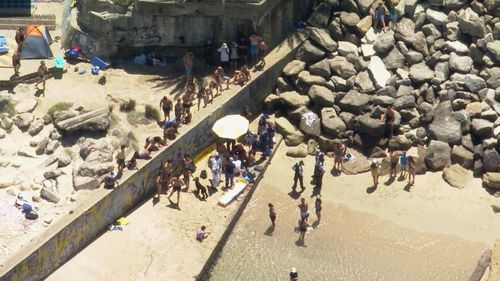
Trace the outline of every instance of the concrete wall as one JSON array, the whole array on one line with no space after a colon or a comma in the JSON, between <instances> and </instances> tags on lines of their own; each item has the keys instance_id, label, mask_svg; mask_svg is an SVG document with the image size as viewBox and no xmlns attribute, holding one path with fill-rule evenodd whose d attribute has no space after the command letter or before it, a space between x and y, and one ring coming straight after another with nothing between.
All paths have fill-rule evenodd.
<instances>
[{"instance_id":1,"label":"concrete wall","mask_svg":"<svg viewBox=\"0 0 500 281\"><path fill-rule=\"evenodd\" d=\"M173 159L175 163L179 163L181 157L185 152L195 156L204 149L212 142L214 137L210 129L215 121L226 114L239 113L243 105L248 104L253 112L257 112L261 108L266 95L274 90L276 78L280 75L283 68L294 56L295 50L303 40L303 35L295 34L272 51L266 58L269 67L265 71L254 74L254 79L237 93L233 95L225 94L221 98L226 100L221 107L216 109L205 117L191 125L191 129L183 134L174 142L158 155L120 185L120 187L110 192L102 189L94 191L99 196L84 203L79 207L64 221L55 222L39 240L30 245L26 246L24 252L12 257L0 271L0 281L19 281L42 280L69 259L106 229L111 223L131 210L135 206L153 193L155 172L165 159Z\"/></svg>"},{"instance_id":2,"label":"concrete wall","mask_svg":"<svg viewBox=\"0 0 500 281\"><path fill-rule=\"evenodd\" d=\"M294 31L296 23L307 18L312 10L314 0L268 0L262 1L258 4L245 4L228 1L224 4L217 2L196 1L184 3L167 3L159 1L152 1L136 0L128 9L115 5L105 4L96 0L82 0L73 14L76 20L71 20L72 28L63 32L63 43L66 48L73 44L86 45L81 52L88 56L95 54L104 57L110 57L116 54L120 49L137 48L156 46L181 47L199 47L204 40L211 39L217 42L228 41L236 41L243 37L246 38L254 31L262 35L269 46L274 47Z\"/></svg>"}]
</instances>

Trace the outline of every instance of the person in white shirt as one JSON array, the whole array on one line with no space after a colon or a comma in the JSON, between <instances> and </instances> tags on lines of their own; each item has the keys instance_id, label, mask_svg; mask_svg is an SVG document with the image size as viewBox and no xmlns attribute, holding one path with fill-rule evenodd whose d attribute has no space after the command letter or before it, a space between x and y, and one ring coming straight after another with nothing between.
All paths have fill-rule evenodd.
<instances>
[{"instance_id":1,"label":"person in white shirt","mask_svg":"<svg viewBox=\"0 0 500 281\"><path fill-rule=\"evenodd\" d=\"M229 66L229 58L230 52L228 47L226 43L224 42L218 50L218 51L220 54L220 61L224 69L227 71Z\"/></svg>"},{"instance_id":2,"label":"person in white shirt","mask_svg":"<svg viewBox=\"0 0 500 281\"><path fill-rule=\"evenodd\" d=\"M242 164L241 160L239 160L236 156L234 160L233 161L234 166L235 164L234 174L235 176L239 176L241 173L241 168Z\"/></svg>"}]
</instances>

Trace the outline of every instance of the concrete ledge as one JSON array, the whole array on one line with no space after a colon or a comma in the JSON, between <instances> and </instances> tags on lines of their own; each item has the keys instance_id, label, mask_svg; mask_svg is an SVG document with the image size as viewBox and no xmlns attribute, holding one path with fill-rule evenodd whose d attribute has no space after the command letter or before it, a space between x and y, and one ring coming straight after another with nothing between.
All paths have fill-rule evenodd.
<instances>
[{"instance_id":1,"label":"concrete ledge","mask_svg":"<svg viewBox=\"0 0 500 281\"><path fill-rule=\"evenodd\" d=\"M55 223L33 243L24 247L23 252L15 255L0 269L0 280L21 281L42 280L90 243L104 231L111 223L131 210L135 206L153 193L155 171L159 168L164 160L171 158L178 167L183 153L195 155L202 151L214 140L210 129L215 121L226 114L239 113L243 105L247 104L254 113L261 109L266 95L274 90L276 78L280 75L284 67L295 55L295 50L304 40L304 34L296 33L290 37L270 52L266 59L268 67L264 71L253 74L254 78L237 92L232 95L232 91L227 92L220 98L223 103L221 107L215 109L207 108L200 113L206 115L201 118L195 117L188 130L169 146L158 154L138 171L123 181L119 188L111 191L100 189L94 191L93 197L84 202L66 217ZM215 260L212 256L209 261Z\"/></svg>"}]
</instances>

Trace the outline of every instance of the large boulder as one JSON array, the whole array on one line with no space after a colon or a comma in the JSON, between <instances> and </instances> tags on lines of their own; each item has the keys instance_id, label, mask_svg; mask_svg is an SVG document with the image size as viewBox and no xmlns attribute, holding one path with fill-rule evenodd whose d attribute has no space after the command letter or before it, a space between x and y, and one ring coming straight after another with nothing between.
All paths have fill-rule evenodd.
<instances>
[{"instance_id":1,"label":"large boulder","mask_svg":"<svg viewBox=\"0 0 500 281\"><path fill-rule=\"evenodd\" d=\"M496 40L492 42L488 42L486 45L487 50L490 52L493 57L498 62L500 62L500 40Z\"/></svg>"},{"instance_id":2,"label":"large boulder","mask_svg":"<svg viewBox=\"0 0 500 281\"><path fill-rule=\"evenodd\" d=\"M5 130L10 130L14 124L14 121L10 118L8 116L4 116L1 118L0 127Z\"/></svg>"},{"instance_id":3,"label":"large boulder","mask_svg":"<svg viewBox=\"0 0 500 281\"><path fill-rule=\"evenodd\" d=\"M327 59L324 59L310 66L309 69L310 74L317 76L320 76L326 79L327 80L329 80L331 76L331 70L329 62Z\"/></svg>"},{"instance_id":4,"label":"large boulder","mask_svg":"<svg viewBox=\"0 0 500 281\"><path fill-rule=\"evenodd\" d=\"M365 93L374 91L375 89L369 75L368 71L361 71L363 72L359 72L355 79L355 85L358 87L361 92Z\"/></svg>"},{"instance_id":5,"label":"large boulder","mask_svg":"<svg viewBox=\"0 0 500 281\"><path fill-rule=\"evenodd\" d=\"M295 148L291 148L286 151L286 156L296 158L305 158L308 154L306 150L304 148L300 147L293 147Z\"/></svg>"},{"instance_id":6,"label":"large boulder","mask_svg":"<svg viewBox=\"0 0 500 281\"><path fill-rule=\"evenodd\" d=\"M338 44L338 50L339 54L343 56L348 56L346 55L350 54L358 55L358 48L355 44L345 41L339 41Z\"/></svg>"},{"instance_id":7,"label":"large boulder","mask_svg":"<svg viewBox=\"0 0 500 281\"><path fill-rule=\"evenodd\" d=\"M34 110L38 103L37 99L33 98L27 98L29 99L25 99L21 102L17 104L16 103L15 109L18 114L24 113L31 112Z\"/></svg>"},{"instance_id":8,"label":"large boulder","mask_svg":"<svg viewBox=\"0 0 500 281\"><path fill-rule=\"evenodd\" d=\"M344 11L340 13L340 15L341 23L345 26L349 27L352 29L355 27L360 20L360 18L356 13L350 12L344 12Z\"/></svg>"},{"instance_id":9,"label":"large boulder","mask_svg":"<svg viewBox=\"0 0 500 281\"><path fill-rule=\"evenodd\" d=\"M332 107L335 101L335 95L332 91L327 88L323 86L316 85L312 85L309 90L308 93L309 98L316 104L323 106Z\"/></svg>"},{"instance_id":10,"label":"large boulder","mask_svg":"<svg viewBox=\"0 0 500 281\"><path fill-rule=\"evenodd\" d=\"M423 54L425 57L429 55L429 50L424 33L420 31L420 32L415 33L414 30L410 29L402 28L398 28L398 29L395 35L396 40L398 40L402 41L406 44L411 46L414 50L419 52Z\"/></svg>"},{"instance_id":11,"label":"large boulder","mask_svg":"<svg viewBox=\"0 0 500 281\"><path fill-rule=\"evenodd\" d=\"M56 184L51 183L49 184L44 184L44 187L41 189L40 194L41 198L53 203L58 203L60 200L59 192L57 187Z\"/></svg>"},{"instance_id":12,"label":"large boulder","mask_svg":"<svg viewBox=\"0 0 500 281\"><path fill-rule=\"evenodd\" d=\"M394 36L392 32L388 32L382 34L377 37L373 45L373 47L377 54L381 55L385 55L386 54L393 49L395 44L395 40Z\"/></svg>"},{"instance_id":13,"label":"large boulder","mask_svg":"<svg viewBox=\"0 0 500 281\"><path fill-rule=\"evenodd\" d=\"M332 8L331 5L325 2L321 2L314 10L312 14L310 16L308 20L308 23L312 26L320 27L325 28L327 27L330 19L331 13Z\"/></svg>"},{"instance_id":14,"label":"large boulder","mask_svg":"<svg viewBox=\"0 0 500 281\"><path fill-rule=\"evenodd\" d=\"M326 134L334 137L338 135L338 133L342 132L346 130L346 125L342 119L338 116L334 108L323 108L321 111L321 115L322 131Z\"/></svg>"},{"instance_id":15,"label":"large boulder","mask_svg":"<svg viewBox=\"0 0 500 281\"><path fill-rule=\"evenodd\" d=\"M351 90L340 100L338 104L342 109L342 110L350 112L356 114L361 114L370 101L370 97L366 94L362 94L354 90Z\"/></svg>"},{"instance_id":16,"label":"large boulder","mask_svg":"<svg viewBox=\"0 0 500 281\"><path fill-rule=\"evenodd\" d=\"M367 157L360 153L355 150L350 150L349 153L354 156L354 160L347 161L343 163L342 168L342 172L345 174L350 175L354 175L367 172L371 169L370 168L371 162L370 161Z\"/></svg>"},{"instance_id":17,"label":"large boulder","mask_svg":"<svg viewBox=\"0 0 500 281\"><path fill-rule=\"evenodd\" d=\"M474 162L474 154L463 146L459 145L454 145L451 154L451 162L457 164L458 164L467 169L472 169Z\"/></svg>"},{"instance_id":18,"label":"large boulder","mask_svg":"<svg viewBox=\"0 0 500 281\"><path fill-rule=\"evenodd\" d=\"M301 116L299 127L303 133L307 135L318 136L321 134L321 122L320 118L313 112L309 111L304 113Z\"/></svg>"},{"instance_id":19,"label":"large boulder","mask_svg":"<svg viewBox=\"0 0 500 281\"><path fill-rule=\"evenodd\" d=\"M300 60L293 60L290 62L284 67L283 72L285 75L290 76L297 75L302 71L305 69L306 63Z\"/></svg>"},{"instance_id":20,"label":"large boulder","mask_svg":"<svg viewBox=\"0 0 500 281\"><path fill-rule=\"evenodd\" d=\"M457 188L462 189L469 183L472 178L472 175L470 171L465 169L461 166L457 164L455 164L450 166L443 169L443 178L446 182L452 186Z\"/></svg>"},{"instance_id":21,"label":"large boulder","mask_svg":"<svg viewBox=\"0 0 500 281\"><path fill-rule=\"evenodd\" d=\"M496 172L489 172L484 174L482 180L483 180L483 184L484 186L489 188L496 189L500 190L500 173Z\"/></svg>"},{"instance_id":22,"label":"large boulder","mask_svg":"<svg viewBox=\"0 0 500 281\"><path fill-rule=\"evenodd\" d=\"M436 26L444 26L445 22L447 22L448 18L448 17L445 13L431 9L427 9L426 12L427 20L428 20L433 24Z\"/></svg>"},{"instance_id":23,"label":"large boulder","mask_svg":"<svg viewBox=\"0 0 500 281\"><path fill-rule=\"evenodd\" d=\"M59 120L54 123L56 127L61 130L66 132L85 131L105 131L109 128L110 124L110 111L108 107L100 109L81 114L77 116L63 120Z\"/></svg>"},{"instance_id":24,"label":"large boulder","mask_svg":"<svg viewBox=\"0 0 500 281\"><path fill-rule=\"evenodd\" d=\"M451 163L450 155L451 149L447 143L440 141L432 140L429 145L426 152L425 157L425 162L427 167L432 170L441 170L445 167Z\"/></svg>"},{"instance_id":25,"label":"large boulder","mask_svg":"<svg viewBox=\"0 0 500 281\"><path fill-rule=\"evenodd\" d=\"M478 14L473 11L469 8L460 12L458 17L459 27L462 32L476 38L482 38L486 35L486 30L484 22L479 18Z\"/></svg>"},{"instance_id":26,"label":"large boulder","mask_svg":"<svg viewBox=\"0 0 500 281\"><path fill-rule=\"evenodd\" d=\"M275 119L275 124L277 132L281 134L285 137L292 134L297 131L297 128L292 124L287 119L283 117L280 117Z\"/></svg>"},{"instance_id":27,"label":"large boulder","mask_svg":"<svg viewBox=\"0 0 500 281\"><path fill-rule=\"evenodd\" d=\"M317 43L320 46L330 52L333 52L337 50L338 46L338 44L331 38L329 33L326 29L316 28L311 28L310 33L310 39Z\"/></svg>"},{"instance_id":28,"label":"large boulder","mask_svg":"<svg viewBox=\"0 0 500 281\"><path fill-rule=\"evenodd\" d=\"M74 176L73 179L73 185L74 189L78 191L79 190L88 189L86 190L97 189L99 186L99 181L97 178L78 176Z\"/></svg>"},{"instance_id":29,"label":"large boulder","mask_svg":"<svg viewBox=\"0 0 500 281\"><path fill-rule=\"evenodd\" d=\"M396 69L405 67L405 56L397 49L399 48L393 48L383 59L383 61L387 69L395 70Z\"/></svg>"},{"instance_id":30,"label":"large boulder","mask_svg":"<svg viewBox=\"0 0 500 281\"><path fill-rule=\"evenodd\" d=\"M484 79L476 75L470 74L466 74L464 78L464 84L468 90L474 93L475 93L482 89L486 87L486 81L484 81Z\"/></svg>"},{"instance_id":31,"label":"large boulder","mask_svg":"<svg viewBox=\"0 0 500 281\"><path fill-rule=\"evenodd\" d=\"M459 41L448 41L444 43L444 48L451 52L452 52L459 54L464 55L468 54L469 49L468 46L463 43Z\"/></svg>"},{"instance_id":32,"label":"large boulder","mask_svg":"<svg viewBox=\"0 0 500 281\"><path fill-rule=\"evenodd\" d=\"M462 132L461 123L457 121L457 120L450 116L439 118L435 118L429 126L429 134L430 138L443 142L451 144L460 144L462 137Z\"/></svg>"},{"instance_id":33,"label":"large boulder","mask_svg":"<svg viewBox=\"0 0 500 281\"><path fill-rule=\"evenodd\" d=\"M493 133L493 123L484 119L476 118L472 120L472 132L477 136L483 139L491 137Z\"/></svg>"},{"instance_id":34,"label":"large boulder","mask_svg":"<svg viewBox=\"0 0 500 281\"><path fill-rule=\"evenodd\" d=\"M293 108L297 108L301 106L308 106L310 101L309 102L309 97L306 95L302 95L295 91L288 91L290 92L285 92L280 94L279 96L281 100L284 104Z\"/></svg>"},{"instance_id":35,"label":"large boulder","mask_svg":"<svg viewBox=\"0 0 500 281\"><path fill-rule=\"evenodd\" d=\"M490 150L485 150L483 153L483 170L486 172L500 172L500 156L498 152L494 149L488 149Z\"/></svg>"},{"instance_id":36,"label":"large boulder","mask_svg":"<svg viewBox=\"0 0 500 281\"><path fill-rule=\"evenodd\" d=\"M338 74L338 75L344 79L348 79L356 74L356 70L354 64L348 62L346 58L344 57L338 56L334 58L329 60L329 62L331 70Z\"/></svg>"},{"instance_id":37,"label":"large boulder","mask_svg":"<svg viewBox=\"0 0 500 281\"><path fill-rule=\"evenodd\" d=\"M467 56L460 56L455 53L451 53L450 55L449 62L450 69L457 72L462 73L467 73L471 70L473 63L473 59Z\"/></svg>"},{"instance_id":38,"label":"large boulder","mask_svg":"<svg viewBox=\"0 0 500 281\"><path fill-rule=\"evenodd\" d=\"M372 26L373 20L371 15L367 15L367 16L363 18L356 24L356 28L357 30L360 34L364 34L368 32L368 31Z\"/></svg>"},{"instance_id":39,"label":"large boulder","mask_svg":"<svg viewBox=\"0 0 500 281\"><path fill-rule=\"evenodd\" d=\"M385 87L388 81L391 77L391 73L387 70L381 58L377 56L372 56L368 67L370 73L374 83L377 88L381 88Z\"/></svg>"},{"instance_id":40,"label":"large boulder","mask_svg":"<svg viewBox=\"0 0 500 281\"><path fill-rule=\"evenodd\" d=\"M300 72L298 76L298 81L297 86L299 89L306 90L312 85L326 85L326 81L325 78L316 75L312 75L309 71L305 70L301 72Z\"/></svg>"},{"instance_id":41,"label":"large boulder","mask_svg":"<svg viewBox=\"0 0 500 281\"><path fill-rule=\"evenodd\" d=\"M28 129L28 133L32 136L34 136L36 135L43 129L44 125L43 120L39 119L34 120Z\"/></svg>"},{"instance_id":42,"label":"large boulder","mask_svg":"<svg viewBox=\"0 0 500 281\"><path fill-rule=\"evenodd\" d=\"M294 132L294 133L287 136L284 141L287 146L295 146L299 145L304 142L305 138L305 135L299 130L298 130Z\"/></svg>"},{"instance_id":43,"label":"large boulder","mask_svg":"<svg viewBox=\"0 0 500 281\"><path fill-rule=\"evenodd\" d=\"M381 123L378 119L372 118L369 113L367 113L357 118L357 121L354 127L354 130L360 133L367 134L365 135L378 137L379 136L383 136L385 132L385 124Z\"/></svg>"},{"instance_id":44,"label":"large boulder","mask_svg":"<svg viewBox=\"0 0 500 281\"><path fill-rule=\"evenodd\" d=\"M307 40L298 48L296 56L297 59L308 63L314 63L320 60L325 57L325 52L312 44L309 40Z\"/></svg>"},{"instance_id":45,"label":"large boulder","mask_svg":"<svg viewBox=\"0 0 500 281\"><path fill-rule=\"evenodd\" d=\"M394 109L398 110L415 108L416 104L415 101L415 97L411 95L404 95L406 96L401 96L396 99L393 104Z\"/></svg>"},{"instance_id":46,"label":"large boulder","mask_svg":"<svg viewBox=\"0 0 500 281\"><path fill-rule=\"evenodd\" d=\"M29 128L34 119L34 115L31 113L22 113L18 115L17 115L14 120L14 123L19 129L24 130Z\"/></svg>"},{"instance_id":47,"label":"large boulder","mask_svg":"<svg viewBox=\"0 0 500 281\"><path fill-rule=\"evenodd\" d=\"M419 83L421 83L432 80L434 77L434 71L433 71L423 62L411 66L409 73L409 76L412 81Z\"/></svg>"}]
</instances>

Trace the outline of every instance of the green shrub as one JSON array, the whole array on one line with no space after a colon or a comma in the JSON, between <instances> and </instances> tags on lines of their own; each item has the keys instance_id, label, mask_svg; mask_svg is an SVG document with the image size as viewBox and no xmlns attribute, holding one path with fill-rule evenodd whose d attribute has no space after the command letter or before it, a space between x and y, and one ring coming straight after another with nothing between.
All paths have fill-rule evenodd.
<instances>
[{"instance_id":1,"label":"green shrub","mask_svg":"<svg viewBox=\"0 0 500 281\"><path fill-rule=\"evenodd\" d=\"M7 103L7 104L0 108L0 114L6 114L10 117L16 114L15 107L15 105L11 102Z\"/></svg>"},{"instance_id":2,"label":"green shrub","mask_svg":"<svg viewBox=\"0 0 500 281\"><path fill-rule=\"evenodd\" d=\"M54 117L55 113L58 112L68 110L73 106L73 103L67 102L59 102L50 107L47 112L50 116Z\"/></svg>"},{"instance_id":3,"label":"green shrub","mask_svg":"<svg viewBox=\"0 0 500 281\"><path fill-rule=\"evenodd\" d=\"M144 116L149 119L156 120L160 120L160 114L159 110L154 107L150 105L146 105L145 107L145 111Z\"/></svg>"},{"instance_id":4,"label":"green shrub","mask_svg":"<svg viewBox=\"0 0 500 281\"><path fill-rule=\"evenodd\" d=\"M128 99L130 100L121 103L120 106L120 111L127 112L134 110L136 106L136 101L132 99Z\"/></svg>"}]
</instances>

